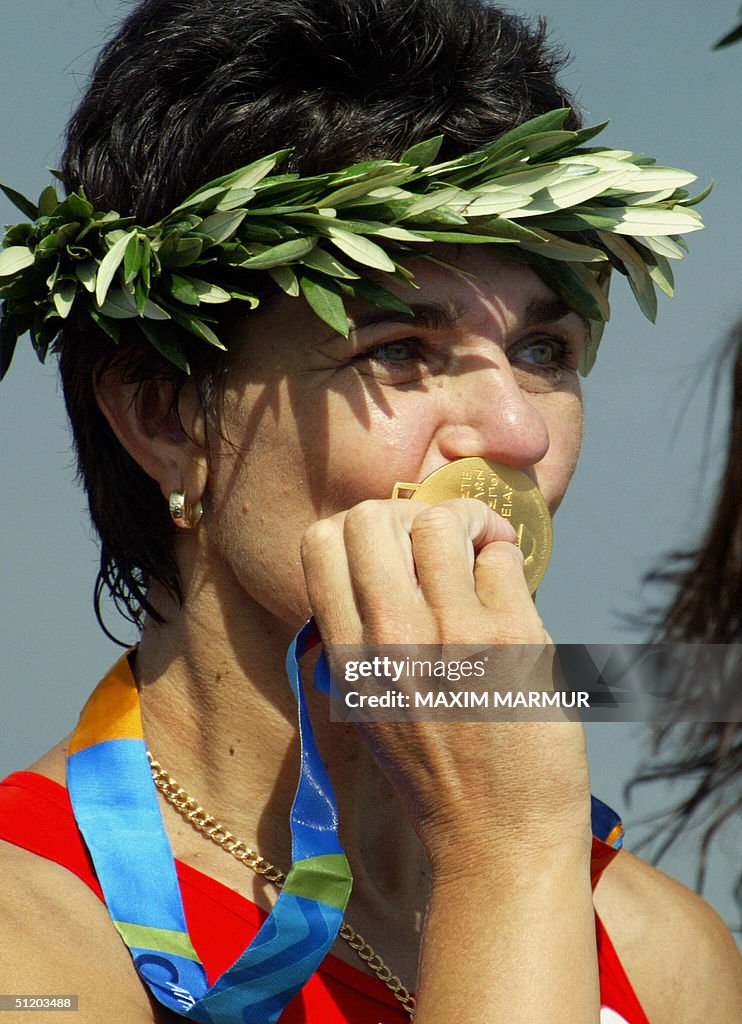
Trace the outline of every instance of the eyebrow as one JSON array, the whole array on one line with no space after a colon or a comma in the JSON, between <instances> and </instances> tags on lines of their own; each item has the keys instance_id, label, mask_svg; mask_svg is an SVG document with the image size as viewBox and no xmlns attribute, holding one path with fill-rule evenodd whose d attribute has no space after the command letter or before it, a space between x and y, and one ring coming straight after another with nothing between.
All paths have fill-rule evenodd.
<instances>
[{"instance_id":1,"label":"eyebrow","mask_svg":"<svg viewBox=\"0 0 742 1024\"><path fill-rule=\"evenodd\" d=\"M446 304L434 302L430 303L409 303L410 313L377 309L359 315L353 319L353 327L356 331L366 327L384 323L406 323L433 330L454 329L460 322L466 310L450 301ZM571 315L577 316L582 322L587 336L589 325L585 317L578 313L559 297L534 298L527 304L521 326L525 328L541 323L554 323Z\"/></svg>"},{"instance_id":2,"label":"eyebrow","mask_svg":"<svg viewBox=\"0 0 742 1024\"><path fill-rule=\"evenodd\" d=\"M577 316L583 324L586 335L589 331L589 325L587 319L558 297L532 299L526 306L522 326L527 327L540 323L554 323L571 315Z\"/></svg>"},{"instance_id":3,"label":"eyebrow","mask_svg":"<svg viewBox=\"0 0 742 1024\"><path fill-rule=\"evenodd\" d=\"M433 302L431 303L409 303L410 313L378 309L357 315L353 319L353 329L358 330L373 325L390 322L406 323L434 330L452 329L460 322L464 311L452 302L445 304Z\"/></svg>"}]
</instances>

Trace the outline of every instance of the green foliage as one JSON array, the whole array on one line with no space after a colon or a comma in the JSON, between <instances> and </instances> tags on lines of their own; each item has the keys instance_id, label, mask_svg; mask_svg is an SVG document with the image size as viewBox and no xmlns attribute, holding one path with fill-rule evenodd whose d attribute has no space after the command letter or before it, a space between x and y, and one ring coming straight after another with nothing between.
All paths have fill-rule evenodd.
<instances>
[{"instance_id":1,"label":"green foliage","mask_svg":"<svg viewBox=\"0 0 742 1024\"><path fill-rule=\"evenodd\" d=\"M611 268L626 276L643 312L652 320L656 314L656 286L671 296L674 284L668 260L682 258L686 251L682 236L703 225L685 188L695 177L631 152L586 146L604 126L565 131L566 108L535 118L476 151L436 165L442 138L429 139L408 149L398 161L367 161L336 172L309 177L273 173L287 151L273 154L202 186L162 220L146 228L115 212L95 211L81 190L60 201L53 185L45 189L36 205L7 186L0 188L31 221L8 226L0 253L0 379L8 370L18 337L28 332L42 361L66 320L92 320L114 343L120 340L120 321L130 321L160 353L186 373L189 369L184 336L223 349L212 307L240 300L248 311L259 305L251 285L253 273L267 273L288 296L302 296L319 318L344 336L351 329L345 302L356 300L407 313L407 305L385 285L415 283L407 262L414 257L437 258L430 252L433 243L503 244L533 267L545 281L591 324L591 342L581 370L591 367L609 310L607 292Z\"/></svg>"}]
</instances>

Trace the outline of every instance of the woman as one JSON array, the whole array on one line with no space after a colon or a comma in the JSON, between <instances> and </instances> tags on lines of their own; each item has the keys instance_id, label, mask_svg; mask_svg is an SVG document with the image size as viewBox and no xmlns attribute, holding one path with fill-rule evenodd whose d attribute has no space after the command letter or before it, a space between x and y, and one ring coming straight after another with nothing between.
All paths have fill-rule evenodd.
<instances>
[{"instance_id":1,"label":"woman","mask_svg":"<svg viewBox=\"0 0 742 1024\"><path fill-rule=\"evenodd\" d=\"M91 509L102 539L102 580L133 616L144 618L141 643L97 689L74 735L4 787L2 901L16 950L8 986L15 992L76 991L84 1020L275 1020L285 996L310 979L281 1020L405 1020L381 982L358 974L351 944L338 944L320 974L313 970L347 900L347 874L334 835L336 818L355 880L347 917L390 967L373 969L417 993L416 1021L640 1022L729 1021L737 1005L735 952L726 932L702 902L639 862L592 839L586 762L580 723L331 726L324 697L307 691L308 711L338 800L336 814L302 714L300 757L295 698L285 681L285 649L311 613L328 652L337 644L475 642L540 645L549 640L532 602L513 528L481 502L453 501L440 507L389 499L393 488L471 455L527 472L554 513L577 460L582 423L577 366L589 363L596 341L577 309L585 301L601 320L601 281L540 258L541 238L525 264L490 247L448 246L424 260L407 253L415 287L375 252L335 233L361 264L377 259L375 277L349 278L314 249L292 257L307 306L292 296L292 276L223 277L169 282L186 304L241 291L216 326L230 351L216 349L208 319L186 322L201 341L158 327L158 309L187 320L181 304L149 307L146 341L130 323L116 329L107 291L116 280L118 310L133 296L138 325L148 307L145 237L124 221L91 279L80 224L89 214L77 196L74 279L42 273L59 318L95 292L94 323L69 320L60 346L61 372ZM69 193L83 186L97 211L120 210L151 226L207 182L290 145L289 169L307 178L369 158L395 157L442 133L441 153L415 152L423 166L456 158L567 102L541 36L502 11L468 2L199 3L146 0L107 47L69 131L63 174ZM276 892L264 861L254 877L164 805L162 821L176 860L186 920L151 790L141 780L144 740L155 758L233 832L290 875L266 929L249 945ZM10 334L27 322L41 351L60 325L34 316L15 294L2 361L7 369ZM199 240L187 219L157 237L173 268ZM644 284L645 264L609 238L605 249ZM277 181L265 243L286 223L275 195L298 186ZM286 827L297 777L307 805L293 808L293 847ZM697 983L712 963L717 974L713 995ZM352 287L347 326L337 303ZM296 925L294 945L281 946L283 928ZM314 212L314 229L328 233L326 213ZM566 257L593 259L561 242ZM613 166L603 194L624 174ZM23 230L6 249L27 247ZM579 128L572 113L558 131Z\"/></svg>"}]
</instances>

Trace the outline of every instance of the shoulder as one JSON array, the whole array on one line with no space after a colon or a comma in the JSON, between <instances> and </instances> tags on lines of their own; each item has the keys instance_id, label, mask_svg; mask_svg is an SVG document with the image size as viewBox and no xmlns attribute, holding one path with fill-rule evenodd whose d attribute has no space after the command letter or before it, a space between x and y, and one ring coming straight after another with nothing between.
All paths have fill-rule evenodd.
<instances>
[{"instance_id":1,"label":"shoulder","mask_svg":"<svg viewBox=\"0 0 742 1024\"><path fill-rule=\"evenodd\" d=\"M108 918L107 912L97 897L85 884L59 865L7 843L0 842L0 955L3 965L3 987L6 992L33 995L78 995L79 1010L75 1017L79 1024L93 1024L99 1020L141 1022L152 1022L152 1008L132 968L130 958ZM11 1012L2 1014L8 1024L25 1019Z\"/></svg>"},{"instance_id":2,"label":"shoulder","mask_svg":"<svg viewBox=\"0 0 742 1024\"><path fill-rule=\"evenodd\" d=\"M33 995L78 995L80 1007L74 1018L81 1024L102 1021L152 1022L154 1013L133 969L129 955L109 919L107 911L95 893L81 879L60 864L8 842L0 840L0 958L5 993ZM28 808L21 814L13 801L4 804L6 812L13 814L16 827L5 832L47 834L43 846L53 851L59 837L56 807L30 790L23 799ZM31 770L61 783L64 779L63 744L33 765ZM3 1024L21 1024L28 1015L11 1011L2 1013Z\"/></svg>"},{"instance_id":3,"label":"shoulder","mask_svg":"<svg viewBox=\"0 0 742 1024\"><path fill-rule=\"evenodd\" d=\"M737 1017L742 1000L742 960L730 932L717 913L699 895L625 850L610 864L596 890L595 905L634 989L652 1024L728 1024Z\"/></svg>"}]
</instances>

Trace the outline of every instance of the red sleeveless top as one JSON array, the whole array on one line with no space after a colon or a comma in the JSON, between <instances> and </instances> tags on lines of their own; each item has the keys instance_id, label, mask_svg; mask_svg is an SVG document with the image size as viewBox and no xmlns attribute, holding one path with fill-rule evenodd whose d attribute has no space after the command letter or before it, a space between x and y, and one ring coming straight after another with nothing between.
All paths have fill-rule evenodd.
<instances>
[{"instance_id":1,"label":"red sleeveless top","mask_svg":"<svg viewBox=\"0 0 742 1024\"><path fill-rule=\"evenodd\" d=\"M103 897L84 843L78 830L66 788L33 772L16 772L0 783L0 839L62 865L84 882L102 901ZM239 894L193 868L175 860L190 938L205 967L210 985L228 969L255 936L267 913ZM409 1016L382 983L328 954L321 967L283 1013L280 1024L409 1024ZM648 1022L600 919L596 918L601 998L601 1024L644 1024ZM593 887L616 851L594 838L592 868Z\"/></svg>"}]
</instances>

